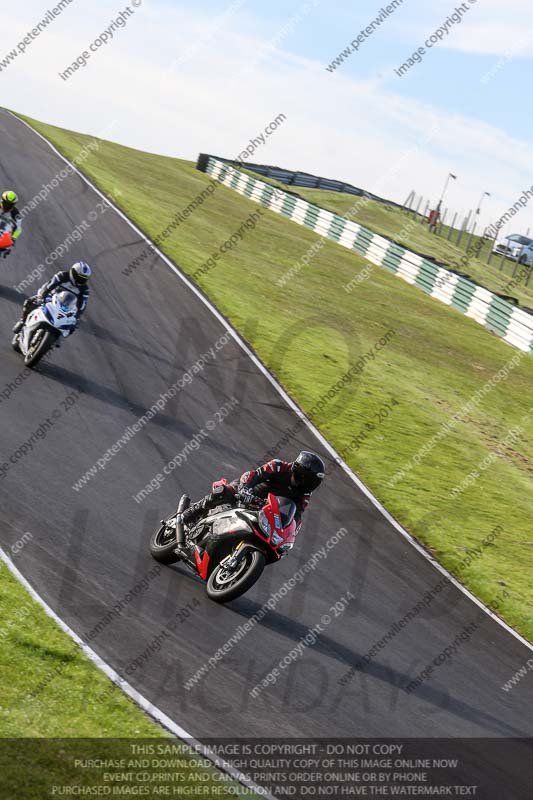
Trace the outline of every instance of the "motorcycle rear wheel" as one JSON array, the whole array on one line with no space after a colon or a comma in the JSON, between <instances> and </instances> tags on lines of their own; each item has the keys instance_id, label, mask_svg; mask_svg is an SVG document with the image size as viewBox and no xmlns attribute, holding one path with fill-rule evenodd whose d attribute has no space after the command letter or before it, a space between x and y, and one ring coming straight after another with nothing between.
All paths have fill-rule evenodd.
<instances>
[{"instance_id":1,"label":"motorcycle rear wheel","mask_svg":"<svg viewBox=\"0 0 533 800\"><path fill-rule=\"evenodd\" d=\"M208 580L206 589L208 597L212 600L219 603L225 603L240 597L254 585L261 575L266 564L266 559L263 553L256 549L248 550L244 557L246 561L245 566L237 574L234 580L223 577L224 567L219 564L211 573Z\"/></svg>"},{"instance_id":2,"label":"motorcycle rear wheel","mask_svg":"<svg viewBox=\"0 0 533 800\"><path fill-rule=\"evenodd\" d=\"M150 552L153 558L160 563L168 565L179 561L179 557L175 552L177 545L175 530L163 522L156 529L152 535L150 542Z\"/></svg>"}]
</instances>

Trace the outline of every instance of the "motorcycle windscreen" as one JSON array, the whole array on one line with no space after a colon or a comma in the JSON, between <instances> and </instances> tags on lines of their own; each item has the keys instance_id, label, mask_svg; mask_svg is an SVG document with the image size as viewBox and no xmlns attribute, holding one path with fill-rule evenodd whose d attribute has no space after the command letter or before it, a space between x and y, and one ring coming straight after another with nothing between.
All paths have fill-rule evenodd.
<instances>
[{"instance_id":1,"label":"motorcycle windscreen","mask_svg":"<svg viewBox=\"0 0 533 800\"><path fill-rule=\"evenodd\" d=\"M77 306L77 299L75 295L71 292L67 291L62 291L57 296L57 304L62 312L68 314L75 313Z\"/></svg>"},{"instance_id":2,"label":"motorcycle windscreen","mask_svg":"<svg viewBox=\"0 0 533 800\"><path fill-rule=\"evenodd\" d=\"M295 516L297 509L295 503L291 500L287 498L281 497L277 497L280 512L282 527L285 528L289 526L293 520Z\"/></svg>"}]
</instances>

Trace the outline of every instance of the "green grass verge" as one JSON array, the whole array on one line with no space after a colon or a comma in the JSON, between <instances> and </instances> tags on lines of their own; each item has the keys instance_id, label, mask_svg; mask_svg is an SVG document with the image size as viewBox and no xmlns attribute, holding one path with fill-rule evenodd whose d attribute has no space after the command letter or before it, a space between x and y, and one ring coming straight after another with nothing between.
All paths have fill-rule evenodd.
<instances>
[{"instance_id":1,"label":"green grass verge","mask_svg":"<svg viewBox=\"0 0 533 800\"><path fill-rule=\"evenodd\" d=\"M0 672L2 676L2 697L0 709L0 736L55 737L83 736L116 737L123 736L144 737L168 735L148 717L117 687L97 668L29 595L4 564L0 562L0 640Z\"/></svg>"},{"instance_id":2,"label":"green grass verge","mask_svg":"<svg viewBox=\"0 0 533 800\"><path fill-rule=\"evenodd\" d=\"M265 209L255 229L247 231L242 241L197 279L202 288L243 335L282 384L307 413L362 354L374 352L361 376L312 419L388 509L481 599L490 604L506 590L497 612L523 634L533 640L531 507L532 427L530 405L533 360L527 355L421 461L396 482L394 477L497 371L519 353L475 323L380 268L374 268L357 255L328 240L307 266L297 267L299 260L318 239L311 231ZM148 154L104 141L82 168L111 197L121 191L119 204L153 238L211 182L188 161ZM222 185L164 241L164 250L192 276L250 215L257 205ZM29 120L72 160L88 142L88 137ZM465 558L499 525L503 531L476 559ZM350 294L342 288L365 269L371 274ZM476 469L479 478L454 498L451 493ZM376 353L376 342L390 330L395 331L386 347ZM282 288L275 283L293 269L293 276ZM380 411L393 397L396 403L387 414ZM519 427L513 440L508 431Z\"/></svg>"},{"instance_id":3,"label":"green grass verge","mask_svg":"<svg viewBox=\"0 0 533 800\"><path fill-rule=\"evenodd\" d=\"M485 263L493 243L465 233L457 245L458 231L451 229L451 240L447 239L451 228L444 224L438 235L430 233L427 224L420 221L411 225L412 216L403 210L378 201L366 200L361 206L361 198L350 194L288 186L245 169L247 174L276 186L281 189L295 193L311 203L334 212L342 216L347 215L353 220L372 231L392 239L417 253L437 259L439 263L465 275L477 283L516 302L520 306L533 307L533 282L526 286L525 268L518 265L514 261L493 255L490 264Z\"/></svg>"},{"instance_id":4,"label":"green grass verge","mask_svg":"<svg viewBox=\"0 0 533 800\"><path fill-rule=\"evenodd\" d=\"M84 655L82 651L59 627L13 576L4 564L0 561L0 672L2 679L0 702L0 735L4 740L0 752L0 799L22 797L26 800L39 800L50 795L51 785L103 786L102 773L80 768L74 758L131 758L131 742L148 740L156 746L173 744L176 740L149 718ZM180 757L183 761L181 786L196 786L194 777L199 771L208 775L207 786L221 786L221 780L213 777L215 769L186 754ZM242 795L239 785L229 779L224 781L224 786L232 786L236 796ZM127 782L128 786L146 786L146 782L132 780ZM31 741L21 742L22 737Z\"/></svg>"}]
</instances>

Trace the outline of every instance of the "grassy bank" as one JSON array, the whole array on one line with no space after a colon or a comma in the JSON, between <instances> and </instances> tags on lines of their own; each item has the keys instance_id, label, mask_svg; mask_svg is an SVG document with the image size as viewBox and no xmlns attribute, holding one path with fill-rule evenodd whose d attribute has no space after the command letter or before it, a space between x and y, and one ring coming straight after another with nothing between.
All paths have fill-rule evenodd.
<instances>
[{"instance_id":1,"label":"grassy bank","mask_svg":"<svg viewBox=\"0 0 533 800\"><path fill-rule=\"evenodd\" d=\"M457 245L458 231L453 228L449 242L450 227L443 225L438 235L429 232L428 226L418 218L411 224L415 218L403 210L374 200L366 200L350 194L288 186L245 169L247 174L276 186L281 189L293 192L315 205L345 216L377 233L392 239L420 254L434 258L442 265L461 273L490 290L515 301L520 306L533 307L533 280L527 287L525 269L509 259L504 259L500 256L493 256L490 265L486 263L493 242L465 233ZM514 271L518 274L513 278Z\"/></svg>"},{"instance_id":2,"label":"grassy bank","mask_svg":"<svg viewBox=\"0 0 533 800\"><path fill-rule=\"evenodd\" d=\"M241 242L206 269L206 262L256 208L255 204L222 185L164 241L164 249L190 276L196 274L198 283L241 332L293 397L307 411L365 352L369 354L362 376L313 420L389 510L449 568L483 600L490 604L505 584L507 595L498 612L512 625L533 640L531 569L533 558L530 524L532 455L530 401L533 360L506 345L477 324L333 242L326 242L306 266L300 260L317 240L316 234L266 210L253 230L247 230ZM158 237L165 226L211 182L189 162L156 156L105 142L84 164L84 171L111 197L120 189L119 205L152 237ZM511 358L517 357L506 378L485 394L423 458L414 458ZM75 158L89 138L40 123L33 124L70 158ZM465 556L500 525L502 531L467 567ZM368 276L348 294L343 287L366 268ZM126 279L135 281L142 264ZM467 477L476 470L480 474L474 481ZM378 342L391 331L384 347ZM283 286L275 283L290 274Z\"/></svg>"}]
</instances>

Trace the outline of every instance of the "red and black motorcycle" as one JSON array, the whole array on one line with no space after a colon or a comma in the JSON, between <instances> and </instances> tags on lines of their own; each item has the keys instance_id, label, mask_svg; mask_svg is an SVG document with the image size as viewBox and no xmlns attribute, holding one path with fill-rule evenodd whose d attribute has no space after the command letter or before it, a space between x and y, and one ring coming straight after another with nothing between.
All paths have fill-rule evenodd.
<instances>
[{"instance_id":1,"label":"red and black motorcycle","mask_svg":"<svg viewBox=\"0 0 533 800\"><path fill-rule=\"evenodd\" d=\"M154 559L163 564L171 564L181 560L206 582L207 596L219 603L225 603L242 595L255 584L261 575L265 566L276 562L293 547L297 530L295 503L288 499L270 494L260 509L251 509L243 505L233 506L228 504L217 507L192 526L185 528L185 544L186 558L176 552L177 544L177 529L176 517L189 506L190 500L186 494L181 497L175 516L161 522L151 538L150 551Z\"/></svg>"}]
</instances>

